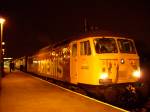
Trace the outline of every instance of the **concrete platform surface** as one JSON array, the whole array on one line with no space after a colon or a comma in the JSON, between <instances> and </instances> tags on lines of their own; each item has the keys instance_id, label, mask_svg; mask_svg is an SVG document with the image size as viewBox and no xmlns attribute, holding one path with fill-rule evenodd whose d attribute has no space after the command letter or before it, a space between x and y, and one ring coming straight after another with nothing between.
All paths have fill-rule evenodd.
<instances>
[{"instance_id":1,"label":"concrete platform surface","mask_svg":"<svg viewBox=\"0 0 150 112\"><path fill-rule=\"evenodd\" d=\"M9 73L4 77L2 79L2 88L0 92L0 112L123 112L124 110L113 107L87 98L77 94L71 92L46 82L46 81L39 80L38 78L33 77L29 74L17 71L12 71L14 72Z\"/></svg>"}]
</instances>

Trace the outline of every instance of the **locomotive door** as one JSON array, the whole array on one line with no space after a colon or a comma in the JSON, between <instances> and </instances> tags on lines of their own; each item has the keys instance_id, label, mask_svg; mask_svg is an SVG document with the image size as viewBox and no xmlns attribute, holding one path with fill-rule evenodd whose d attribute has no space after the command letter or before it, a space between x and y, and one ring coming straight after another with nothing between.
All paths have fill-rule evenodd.
<instances>
[{"instance_id":1,"label":"locomotive door","mask_svg":"<svg viewBox=\"0 0 150 112\"><path fill-rule=\"evenodd\" d=\"M71 49L72 51L70 57L70 73L71 79L71 83L77 84L77 76L78 74L77 75L78 70L77 70L78 68L77 63L78 65L78 60L77 56L78 58L77 49L77 42L73 42L71 45Z\"/></svg>"}]
</instances>

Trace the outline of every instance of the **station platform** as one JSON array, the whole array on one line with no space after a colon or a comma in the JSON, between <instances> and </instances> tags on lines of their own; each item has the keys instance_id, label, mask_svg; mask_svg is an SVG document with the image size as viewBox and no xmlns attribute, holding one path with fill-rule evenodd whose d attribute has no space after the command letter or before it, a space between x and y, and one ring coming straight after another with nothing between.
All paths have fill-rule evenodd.
<instances>
[{"instance_id":1,"label":"station platform","mask_svg":"<svg viewBox=\"0 0 150 112\"><path fill-rule=\"evenodd\" d=\"M1 83L0 100L0 112L127 112L127 111L111 105L107 104L85 96L81 95L78 93L73 92L69 90L63 89L63 88L40 79L36 77L31 76L30 74L18 71L15 71L9 72L9 70L6 70L6 74L2 79Z\"/></svg>"}]
</instances>

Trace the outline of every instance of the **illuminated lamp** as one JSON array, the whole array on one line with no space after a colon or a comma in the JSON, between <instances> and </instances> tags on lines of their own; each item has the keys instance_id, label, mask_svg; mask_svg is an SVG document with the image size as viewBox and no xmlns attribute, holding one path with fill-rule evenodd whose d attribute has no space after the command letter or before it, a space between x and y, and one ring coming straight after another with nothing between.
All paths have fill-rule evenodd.
<instances>
[{"instance_id":1,"label":"illuminated lamp","mask_svg":"<svg viewBox=\"0 0 150 112\"><path fill-rule=\"evenodd\" d=\"M123 60L122 58L120 61L121 64L124 64L125 62L124 58Z\"/></svg>"},{"instance_id":2,"label":"illuminated lamp","mask_svg":"<svg viewBox=\"0 0 150 112\"><path fill-rule=\"evenodd\" d=\"M104 74L103 72L100 76L100 79L107 79L108 78L108 74L104 72Z\"/></svg>"},{"instance_id":3,"label":"illuminated lamp","mask_svg":"<svg viewBox=\"0 0 150 112\"><path fill-rule=\"evenodd\" d=\"M133 72L133 76L137 78L140 78L141 76L141 75L140 71L137 70Z\"/></svg>"}]
</instances>

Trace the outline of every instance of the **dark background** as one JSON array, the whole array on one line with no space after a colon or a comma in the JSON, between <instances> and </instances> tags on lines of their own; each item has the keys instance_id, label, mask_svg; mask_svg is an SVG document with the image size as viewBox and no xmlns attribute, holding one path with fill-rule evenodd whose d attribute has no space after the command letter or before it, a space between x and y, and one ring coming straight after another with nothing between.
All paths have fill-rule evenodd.
<instances>
[{"instance_id":1,"label":"dark background","mask_svg":"<svg viewBox=\"0 0 150 112\"><path fill-rule=\"evenodd\" d=\"M150 9L148 1L140 0L91 0L91 3L87 0L83 1L72 0L68 1L64 0L31 0L4 0L0 2L0 16L5 17L6 21L4 25L4 35L3 37L6 43L5 47L6 51L5 56L8 57L19 57L35 51L49 44L62 40L71 36L79 33L84 32L84 19L86 18L89 26L95 26L99 28L97 29L104 30L108 30L113 32L117 32L129 35L129 36L135 40L138 51L140 56L143 61L147 61L150 53L150 30L149 32L150 26L150 12L149 14Z\"/></svg>"}]
</instances>

